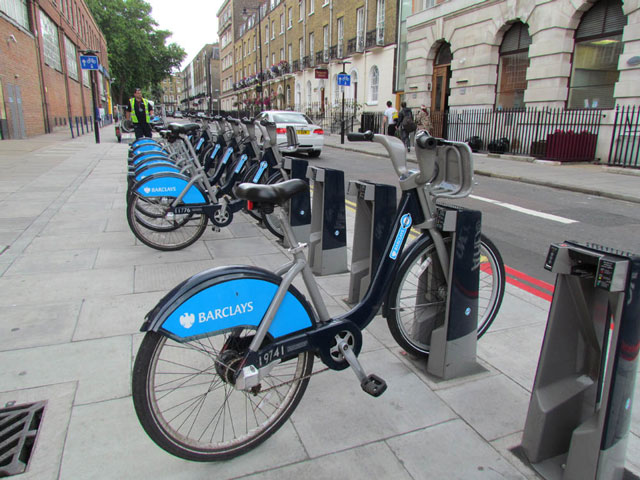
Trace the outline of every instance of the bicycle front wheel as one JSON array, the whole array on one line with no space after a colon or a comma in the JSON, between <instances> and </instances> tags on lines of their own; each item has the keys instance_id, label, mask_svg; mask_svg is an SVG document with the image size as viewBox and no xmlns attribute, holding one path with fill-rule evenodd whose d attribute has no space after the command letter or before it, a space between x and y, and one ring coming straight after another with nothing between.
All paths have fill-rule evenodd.
<instances>
[{"instance_id":1,"label":"bicycle front wheel","mask_svg":"<svg viewBox=\"0 0 640 480\"><path fill-rule=\"evenodd\" d=\"M188 460L201 461L226 460L242 454L256 447L279 429L293 412L304 394L313 366L313 354L306 352L278 363L256 388L249 392L237 390L233 383L233 376L256 331L239 328L229 332L180 344L156 332L147 332L136 358L132 378L133 400L136 412L143 427L152 440L169 453Z\"/></svg>"},{"instance_id":2,"label":"bicycle front wheel","mask_svg":"<svg viewBox=\"0 0 640 480\"><path fill-rule=\"evenodd\" d=\"M141 242L157 250L169 251L182 249L192 244L202 236L207 226L208 218L203 214L168 214L167 206L159 205L158 209L164 208L162 215L157 214L153 217L145 215L142 210L150 208L150 202L134 194L130 199L127 210L127 219L132 232Z\"/></svg>"},{"instance_id":3,"label":"bicycle front wheel","mask_svg":"<svg viewBox=\"0 0 640 480\"><path fill-rule=\"evenodd\" d=\"M434 329L443 326L445 319L448 288L433 241L427 241L422 249L416 250L404 261L390 291L387 319L388 326L392 335L398 344L410 354L420 357L428 357L430 351L431 335ZM481 238L480 261L480 279L478 297L478 339L488 330L498 313L505 290L505 271L503 261L499 252L493 243L484 234ZM451 241L449 237L445 242L449 251Z\"/></svg>"}]
</instances>

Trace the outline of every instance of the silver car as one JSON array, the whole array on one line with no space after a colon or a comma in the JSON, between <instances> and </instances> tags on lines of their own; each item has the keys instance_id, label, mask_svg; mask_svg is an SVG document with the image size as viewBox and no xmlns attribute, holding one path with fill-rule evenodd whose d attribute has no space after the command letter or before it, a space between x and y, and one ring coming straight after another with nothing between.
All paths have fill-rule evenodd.
<instances>
[{"instance_id":1,"label":"silver car","mask_svg":"<svg viewBox=\"0 0 640 480\"><path fill-rule=\"evenodd\" d=\"M324 132L321 126L315 124L304 114L300 112L288 111L278 111L274 110L261 112L257 118L260 120L266 118L268 121L276 123L278 145L286 146L287 141L286 130L286 126L292 126L296 129L299 145L298 152L306 153L311 157L316 157L320 156L324 143Z\"/></svg>"}]
</instances>

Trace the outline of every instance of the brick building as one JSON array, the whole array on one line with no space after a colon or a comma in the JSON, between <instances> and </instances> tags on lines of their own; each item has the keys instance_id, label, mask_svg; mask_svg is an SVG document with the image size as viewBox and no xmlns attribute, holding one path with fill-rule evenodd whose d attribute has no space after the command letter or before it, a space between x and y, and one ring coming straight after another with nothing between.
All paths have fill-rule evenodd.
<instances>
[{"instance_id":1,"label":"brick building","mask_svg":"<svg viewBox=\"0 0 640 480\"><path fill-rule=\"evenodd\" d=\"M87 71L81 70L79 59L80 51L89 49L98 51L101 69L98 73L98 91L100 108L108 115L111 111L108 78L108 66L106 41L83 0L0 0L0 89L0 126L1 138L21 138L50 132L59 128L69 128L68 122L92 123L92 101L90 76Z\"/></svg>"},{"instance_id":2,"label":"brick building","mask_svg":"<svg viewBox=\"0 0 640 480\"><path fill-rule=\"evenodd\" d=\"M337 84L337 75L344 70L351 75L351 86L346 88L345 97L365 110L382 110L385 102L402 93L396 84L395 63L397 32L397 2L386 0L358 0L354 2L340 2L333 0L272 0L262 3L239 0L227 0L218 12L221 43L222 106L225 111L258 103L266 108L288 108L307 111L322 111L337 105L341 97L341 88Z\"/></svg>"},{"instance_id":3,"label":"brick building","mask_svg":"<svg viewBox=\"0 0 640 480\"><path fill-rule=\"evenodd\" d=\"M161 81L162 95L161 102L165 105L167 114L173 114L175 111L180 109L180 99L182 92L182 78L180 74L173 74Z\"/></svg>"},{"instance_id":4,"label":"brick building","mask_svg":"<svg viewBox=\"0 0 640 480\"><path fill-rule=\"evenodd\" d=\"M211 44L206 44L183 70L180 75L182 79L182 95L180 99L180 105L183 110L199 111L206 112L218 109L220 89L220 51L218 42Z\"/></svg>"}]
</instances>

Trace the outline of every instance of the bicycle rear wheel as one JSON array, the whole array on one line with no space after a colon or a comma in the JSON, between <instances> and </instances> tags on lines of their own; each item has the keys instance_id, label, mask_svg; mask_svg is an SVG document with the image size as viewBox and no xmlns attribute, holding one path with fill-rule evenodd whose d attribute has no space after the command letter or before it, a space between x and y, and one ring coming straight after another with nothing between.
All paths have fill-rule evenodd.
<instances>
[{"instance_id":1,"label":"bicycle rear wheel","mask_svg":"<svg viewBox=\"0 0 640 480\"><path fill-rule=\"evenodd\" d=\"M199 461L215 461L229 459L249 451L264 441L281 427L295 409L305 392L313 366L313 354L306 352L277 364L261 384L250 392L237 390L233 384L233 375L253 337L254 331L242 328L181 344L158 333L149 332L145 335L135 361L132 380L133 398L135 409L142 426L155 443L168 452L184 459Z\"/></svg>"},{"instance_id":2,"label":"bicycle rear wheel","mask_svg":"<svg viewBox=\"0 0 640 480\"><path fill-rule=\"evenodd\" d=\"M430 240L422 248L411 253L403 262L389 293L387 313L387 321L391 334L399 345L409 353L419 357L429 357L432 331L443 324L445 319L448 290L434 243ZM481 238L480 265L480 279L478 297L478 339L489 329L499 310L505 290L505 271L503 261L499 252L493 243L484 234ZM446 245L450 245L450 239L445 239Z\"/></svg>"},{"instance_id":3,"label":"bicycle rear wheel","mask_svg":"<svg viewBox=\"0 0 640 480\"><path fill-rule=\"evenodd\" d=\"M144 208L149 208L148 202L135 195L130 198L127 210L127 219L132 232L141 242L157 250L169 251L182 249L192 244L202 236L207 226L208 218L203 214L187 214L183 215L171 214L160 215L148 216L141 212L142 209L138 207L138 203L145 203Z\"/></svg>"}]
</instances>

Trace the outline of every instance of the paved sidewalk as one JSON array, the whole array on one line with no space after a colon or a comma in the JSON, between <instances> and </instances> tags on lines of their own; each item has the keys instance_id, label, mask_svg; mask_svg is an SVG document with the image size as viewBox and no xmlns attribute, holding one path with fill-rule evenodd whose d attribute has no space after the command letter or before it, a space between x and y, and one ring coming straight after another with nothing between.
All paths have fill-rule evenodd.
<instances>
[{"instance_id":1,"label":"paved sidewalk","mask_svg":"<svg viewBox=\"0 0 640 480\"><path fill-rule=\"evenodd\" d=\"M520 157L505 155L482 154L476 153L474 157L475 174L489 176L590 194L614 199L640 203L640 170L634 169L626 169L597 164L552 162L548 161L539 161L529 157ZM345 136L345 143L341 144L341 138L339 134L325 135L325 145L336 148L382 156L387 156L386 150L381 145L369 142L349 142ZM408 155L408 161L416 161L415 150L413 149Z\"/></svg>"},{"instance_id":2,"label":"paved sidewalk","mask_svg":"<svg viewBox=\"0 0 640 480\"><path fill-rule=\"evenodd\" d=\"M24 141L0 141L0 246L0 303L0 407L42 400L48 401L28 472L19 479L302 479L532 479L537 477L508 450L519 445L550 303L509 285L497 320L478 345L478 360L486 372L453 381L441 381L426 374L426 365L407 356L394 342L380 316L364 333L364 347L360 358L366 370L385 378L390 388L377 400L363 393L351 370L323 373L313 378L300 405L281 430L254 451L233 460L215 464L192 463L175 458L155 446L141 429L133 410L130 387L132 363L143 335L138 331L146 312L172 287L192 274L214 266L243 263L273 268L289 257L272 235L241 214L222 232L207 231L201 240L181 252L158 252L138 243L129 230L125 216L126 144L117 144L111 127L104 127L100 146L90 134L73 140L60 133ZM349 273L318 278L321 290L331 313L345 312ZM638 177L600 172L599 167L551 167L487 158L487 162L525 177L528 168L593 172L592 183L604 175L628 178L637 184ZM640 473L640 386L637 382L626 467L636 474ZM347 209L348 245L352 244L354 212ZM579 176L566 174L566 182Z\"/></svg>"}]
</instances>

